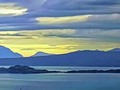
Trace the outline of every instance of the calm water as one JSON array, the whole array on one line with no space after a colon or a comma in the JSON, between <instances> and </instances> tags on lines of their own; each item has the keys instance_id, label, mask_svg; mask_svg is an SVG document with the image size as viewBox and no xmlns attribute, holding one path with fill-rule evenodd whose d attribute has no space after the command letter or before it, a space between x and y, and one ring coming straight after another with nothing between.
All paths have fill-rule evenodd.
<instances>
[{"instance_id":1,"label":"calm water","mask_svg":"<svg viewBox=\"0 0 120 90\"><path fill-rule=\"evenodd\" d=\"M23 89L21 90L120 90L120 74L87 74L83 73L85 74L0 74L0 90L20 90L21 86ZM41 69L58 70L69 70L83 69L93 69L88 67L83 68L79 67L46 67L42 67L43 68ZM37 68L41 68L41 67L35 67ZM108 68L103 68L106 69L110 69ZM100 67L99 69L101 69Z\"/></svg>"}]
</instances>

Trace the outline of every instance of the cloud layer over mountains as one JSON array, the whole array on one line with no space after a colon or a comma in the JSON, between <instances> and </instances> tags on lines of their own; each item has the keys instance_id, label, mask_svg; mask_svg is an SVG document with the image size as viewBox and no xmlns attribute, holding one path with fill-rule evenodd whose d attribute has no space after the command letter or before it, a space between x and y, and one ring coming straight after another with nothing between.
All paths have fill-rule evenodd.
<instances>
[{"instance_id":1,"label":"cloud layer over mountains","mask_svg":"<svg viewBox=\"0 0 120 90\"><path fill-rule=\"evenodd\" d=\"M30 54L33 54L39 51L41 46L44 46L45 49L40 50L42 51L49 53L62 53L83 49L102 49L107 50L111 48L119 47L120 45L120 35L119 37L120 31L120 0L1 0L0 3L0 41L0 45L3 45L8 47L15 51L28 56L28 51L25 51L24 47L28 46L28 48L31 48L35 50L30 51ZM38 47L37 50L33 48ZM25 43L26 46L22 45ZM26 44L27 41L27 46Z\"/></svg>"}]
</instances>

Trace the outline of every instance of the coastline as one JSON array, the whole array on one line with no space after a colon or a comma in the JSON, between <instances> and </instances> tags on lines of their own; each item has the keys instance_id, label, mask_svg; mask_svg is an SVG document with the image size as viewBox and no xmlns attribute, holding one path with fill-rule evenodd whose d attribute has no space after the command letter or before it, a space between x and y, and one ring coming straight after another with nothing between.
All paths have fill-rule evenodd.
<instances>
[{"instance_id":1,"label":"coastline","mask_svg":"<svg viewBox=\"0 0 120 90\"><path fill-rule=\"evenodd\" d=\"M75 70L61 71L58 70L50 71L46 69L36 69L28 66L16 65L14 66L12 66L7 68L1 67L0 70L0 74L8 73L11 74L35 74L50 73L120 73L120 69L116 69L102 70Z\"/></svg>"}]
</instances>

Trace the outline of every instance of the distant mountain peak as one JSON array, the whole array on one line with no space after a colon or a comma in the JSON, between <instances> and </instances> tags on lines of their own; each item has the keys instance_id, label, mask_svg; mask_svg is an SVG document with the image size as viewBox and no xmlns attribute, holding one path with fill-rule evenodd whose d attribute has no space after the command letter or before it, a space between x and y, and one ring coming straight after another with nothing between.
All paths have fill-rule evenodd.
<instances>
[{"instance_id":1,"label":"distant mountain peak","mask_svg":"<svg viewBox=\"0 0 120 90\"><path fill-rule=\"evenodd\" d=\"M23 56L19 54L14 52L8 48L4 46L0 46L0 58L19 58Z\"/></svg>"},{"instance_id":2,"label":"distant mountain peak","mask_svg":"<svg viewBox=\"0 0 120 90\"><path fill-rule=\"evenodd\" d=\"M32 56L32 57L41 56L45 56L54 55L52 54L51 54L43 52L37 52L37 53Z\"/></svg>"},{"instance_id":3,"label":"distant mountain peak","mask_svg":"<svg viewBox=\"0 0 120 90\"><path fill-rule=\"evenodd\" d=\"M120 52L120 48L115 48L111 50L108 51L115 52Z\"/></svg>"}]
</instances>

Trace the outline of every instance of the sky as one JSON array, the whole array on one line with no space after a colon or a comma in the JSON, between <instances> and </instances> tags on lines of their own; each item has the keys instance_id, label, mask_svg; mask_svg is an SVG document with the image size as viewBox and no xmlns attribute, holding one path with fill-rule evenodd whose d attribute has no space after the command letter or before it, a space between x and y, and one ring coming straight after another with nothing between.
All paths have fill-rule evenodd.
<instances>
[{"instance_id":1,"label":"sky","mask_svg":"<svg viewBox=\"0 0 120 90\"><path fill-rule=\"evenodd\" d=\"M13 51L21 54L24 56L30 56L38 52L42 52L54 54L60 54L67 53L80 50L97 50L95 49L104 50L108 50L114 48L119 48L120 46L120 0L0 0L0 45L10 48Z\"/></svg>"}]
</instances>

